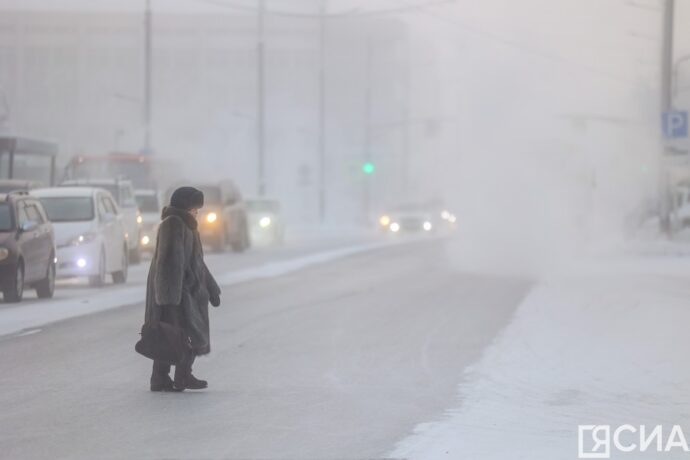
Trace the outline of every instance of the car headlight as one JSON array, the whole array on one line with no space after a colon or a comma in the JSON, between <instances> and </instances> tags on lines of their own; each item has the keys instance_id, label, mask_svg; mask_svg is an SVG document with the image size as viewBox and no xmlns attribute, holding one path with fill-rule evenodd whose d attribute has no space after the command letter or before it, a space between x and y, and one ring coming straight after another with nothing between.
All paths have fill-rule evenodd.
<instances>
[{"instance_id":1,"label":"car headlight","mask_svg":"<svg viewBox=\"0 0 690 460\"><path fill-rule=\"evenodd\" d=\"M212 212L206 216L206 219L208 223L215 223L218 217L216 213Z\"/></svg>"},{"instance_id":2,"label":"car headlight","mask_svg":"<svg viewBox=\"0 0 690 460\"><path fill-rule=\"evenodd\" d=\"M391 222L391 220L389 216L385 215L382 215L379 220L379 224L383 227L388 227Z\"/></svg>"},{"instance_id":3,"label":"car headlight","mask_svg":"<svg viewBox=\"0 0 690 460\"><path fill-rule=\"evenodd\" d=\"M149 244L151 241L150 237L148 235L144 235L141 239L141 244L144 246L149 245Z\"/></svg>"},{"instance_id":4,"label":"car headlight","mask_svg":"<svg viewBox=\"0 0 690 460\"><path fill-rule=\"evenodd\" d=\"M94 240L98 235L97 233L89 232L87 233L81 234L75 237L71 240L70 240L69 244L73 246L79 246L79 245L88 243Z\"/></svg>"},{"instance_id":5,"label":"car headlight","mask_svg":"<svg viewBox=\"0 0 690 460\"><path fill-rule=\"evenodd\" d=\"M271 224L271 218L267 216L265 216L261 218L259 222L259 226L262 228L266 228L270 226Z\"/></svg>"},{"instance_id":6,"label":"car headlight","mask_svg":"<svg viewBox=\"0 0 690 460\"><path fill-rule=\"evenodd\" d=\"M136 219L136 220L138 224L142 224L143 222L143 217L140 215L138 215Z\"/></svg>"},{"instance_id":7,"label":"car headlight","mask_svg":"<svg viewBox=\"0 0 690 460\"><path fill-rule=\"evenodd\" d=\"M396 222L392 222L389 226L390 231L397 233L400 229L400 224Z\"/></svg>"},{"instance_id":8,"label":"car headlight","mask_svg":"<svg viewBox=\"0 0 690 460\"><path fill-rule=\"evenodd\" d=\"M9 250L5 248L0 248L0 261L3 260L5 260L9 255Z\"/></svg>"},{"instance_id":9,"label":"car headlight","mask_svg":"<svg viewBox=\"0 0 690 460\"><path fill-rule=\"evenodd\" d=\"M432 223L428 221L425 221L423 224L423 229L426 231L431 231L432 229Z\"/></svg>"}]
</instances>

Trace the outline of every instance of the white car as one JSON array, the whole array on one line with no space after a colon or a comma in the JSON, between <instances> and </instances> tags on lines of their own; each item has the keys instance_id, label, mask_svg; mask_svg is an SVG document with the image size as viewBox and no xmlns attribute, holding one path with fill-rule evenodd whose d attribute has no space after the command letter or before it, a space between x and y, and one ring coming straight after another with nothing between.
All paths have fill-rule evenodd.
<instances>
[{"instance_id":1,"label":"white car","mask_svg":"<svg viewBox=\"0 0 690 460\"><path fill-rule=\"evenodd\" d=\"M161 201L158 191L151 189L135 190L135 198L139 209L141 213L142 220L139 246L143 252L153 253L155 248L158 228L161 221Z\"/></svg>"},{"instance_id":2,"label":"white car","mask_svg":"<svg viewBox=\"0 0 690 460\"><path fill-rule=\"evenodd\" d=\"M122 217L125 227L129 250L129 261L132 263L139 263L141 256L140 252L141 226L143 220L135 199L135 192L131 181L126 179L115 179L104 178L100 179L84 179L64 181L60 186L63 187L97 187L107 190L111 194L122 213Z\"/></svg>"},{"instance_id":3,"label":"white car","mask_svg":"<svg viewBox=\"0 0 690 460\"><path fill-rule=\"evenodd\" d=\"M128 270L128 247L123 216L109 191L98 188L80 187L60 187L31 190L31 195L36 196L43 206L49 219L53 224L57 249L57 274L59 278L88 277L91 286L101 286L105 283L107 274L111 274L114 283L121 284L126 283Z\"/></svg>"},{"instance_id":4,"label":"white car","mask_svg":"<svg viewBox=\"0 0 690 460\"><path fill-rule=\"evenodd\" d=\"M280 204L277 200L262 198L250 198L245 200L251 238L252 243L259 245L281 245L284 241L285 227Z\"/></svg>"}]
</instances>

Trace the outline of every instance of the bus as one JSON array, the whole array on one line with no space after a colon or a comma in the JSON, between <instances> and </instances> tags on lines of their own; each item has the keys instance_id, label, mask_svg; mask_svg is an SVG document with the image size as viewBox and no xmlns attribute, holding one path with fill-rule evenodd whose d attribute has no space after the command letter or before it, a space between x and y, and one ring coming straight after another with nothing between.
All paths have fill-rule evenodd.
<instances>
[{"instance_id":1,"label":"bus","mask_svg":"<svg viewBox=\"0 0 690 460\"><path fill-rule=\"evenodd\" d=\"M111 153L104 155L78 155L73 157L65 168L64 180L78 180L108 178L116 178L129 179L136 190L155 190L165 186L174 177L170 163L161 159L145 155L126 153Z\"/></svg>"}]
</instances>

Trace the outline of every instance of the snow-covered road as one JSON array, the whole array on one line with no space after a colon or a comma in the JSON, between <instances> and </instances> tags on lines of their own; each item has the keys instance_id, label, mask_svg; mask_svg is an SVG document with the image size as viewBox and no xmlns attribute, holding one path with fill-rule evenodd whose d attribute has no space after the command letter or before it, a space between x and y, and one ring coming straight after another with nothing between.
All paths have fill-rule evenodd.
<instances>
[{"instance_id":1,"label":"snow-covered road","mask_svg":"<svg viewBox=\"0 0 690 460\"><path fill-rule=\"evenodd\" d=\"M520 280L464 275L452 272L444 258L444 241L428 240L363 252L275 277L237 284L224 290L223 305L212 311L212 354L195 363L195 374L210 381L208 391L162 394L148 392L149 362L132 351L143 315L143 305L137 304L55 323L29 335L8 335L0 340L0 457L9 459L42 458L234 459L263 458L289 459L344 458L349 459L382 458L422 420L432 420L453 404L465 368L480 357L484 349L508 323L530 285Z\"/></svg>"}]
</instances>

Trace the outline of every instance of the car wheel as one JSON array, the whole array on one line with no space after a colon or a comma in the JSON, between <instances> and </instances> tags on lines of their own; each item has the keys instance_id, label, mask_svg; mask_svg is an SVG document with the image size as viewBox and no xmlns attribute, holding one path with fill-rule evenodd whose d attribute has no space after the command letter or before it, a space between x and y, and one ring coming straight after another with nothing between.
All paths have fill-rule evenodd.
<instances>
[{"instance_id":1,"label":"car wheel","mask_svg":"<svg viewBox=\"0 0 690 460\"><path fill-rule=\"evenodd\" d=\"M47 270L46 278L40 281L36 285L36 290L38 298L52 298L54 294L56 272L55 265L53 262L53 256L51 255L50 261Z\"/></svg>"},{"instance_id":2,"label":"car wheel","mask_svg":"<svg viewBox=\"0 0 690 460\"><path fill-rule=\"evenodd\" d=\"M10 281L6 287L3 292L4 300L6 302L19 302L23 299L24 285L24 269L22 261L20 260L17 265L14 277Z\"/></svg>"},{"instance_id":3,"label":"car wheel","mask_svg":"<svg viewBox=\"0 0 690 460\"><path fill-rule=\"evenodd\" d=\"M126 283L128 274L128 255L126 250L124 248L122 258L122 270L113 272L112 276L114 284L122 284ZM138 254L138 249L137 252Z\"/></svg>"},{"instance_id":4,"label":"car wheel","mask_svg":"<svg viewBox=\"0 0 690 460\"><path fill-rule=\"evenodd\" d=\"M99 271L97 275L91 276L89 278L89 284L94 287L100 287L104 285L106 280L106 265L105 254L102 250L99 259Z\"/></svg>"}]
</instances>

